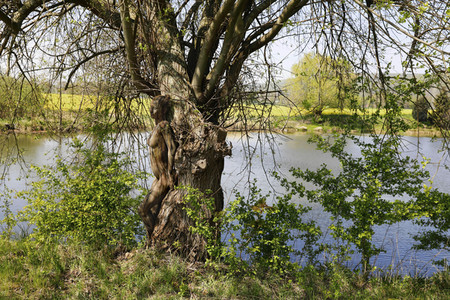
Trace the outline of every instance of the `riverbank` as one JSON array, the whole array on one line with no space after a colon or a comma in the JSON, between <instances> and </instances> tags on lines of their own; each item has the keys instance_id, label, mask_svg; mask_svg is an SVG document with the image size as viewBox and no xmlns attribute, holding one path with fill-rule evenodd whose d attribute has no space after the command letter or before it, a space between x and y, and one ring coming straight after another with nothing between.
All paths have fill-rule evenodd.
<instances>
[{"instance_id":1,"label":"riverbank","mask_svg":"<svg viewBox=\"0 0 450 300\"><path fill-rule=\"evenodd\" d=\"M320 268L309 266L281 277L271 272L263 274L231 274L225 265L209 266L203 263L190 263L177 256L159 253L149 249L138 248L126 250L114 249L93 250L81 245L51 244L44 245L25 240L13 241L0 239L0 299L82 299L180 299L184 298L199 299L364 299L410 299L447 299L450 295L450 277L448 271L435 274L431 278L411 277L400 277L390 274L372 277L366 281L360 274L336 265Z\"/></svg>"},{"instance_id":2,"label":"riverbank","mask_svg":"<svg viewBox=\"0 0 450 300\"><path fill-rule=\"evenodd\" d=\"M308 122L298 121L287 121L283 122L280 122L274 126L267 126L256 123L258 122L247 124L245 128L244 124L239 122L230 126L228 129L229 131L240 132L245 131L247 127L252 131L262 131L269 130L280 133L287 134L301 133L310 134L339 133L343 133L344 131L343 127L334 126L327 124L316 124ZM441 131L436 128L429 126L420 126L399 133L404 136L423 137L428 137L439 138L443 136ZM353 129L350 133L355 134L368 133L373 132L366 129ZM381 133L383 132L381 128L376 128L375 133Z\"/></svg>"},{"instance_id":3,"label":"riverbank","mask_svg":"<svg viewBox=\"0 0 450 300\"><path fill-rule=\"evenodd\" d=\"M285 134L298 133L320 134L325 133L338 133L343 132L345 124L335 124L329 121L323 121L319 123L306 119L287 119L278 117L269 123L262 123L251 119L245 124L240 121L226 125L228 131L241 132L246 130L251 131L271 131ZM26 119L18 120L14 125L6 120L0 120L0 134L16 133L19 134L38 134L54 132L63 133L81 133L92 129L92 124L84 123L79 124L75 122L75 118L64 119L62 127L55 121L51 122L40 119ZM406 136L425 137L442 137L442 132L438 129L434 127L421 124L412 124L410 129L399 134ZM129 131L141 130L139 131L151 130L153 122L147 118L145 122L137 123L119 128L115 128L119 130L124 128ZM355 134L369 133L368 128L357 128L350 131ZM375 132L382 133L382 127L375 127Z\"/></svg>"}]
</instances>

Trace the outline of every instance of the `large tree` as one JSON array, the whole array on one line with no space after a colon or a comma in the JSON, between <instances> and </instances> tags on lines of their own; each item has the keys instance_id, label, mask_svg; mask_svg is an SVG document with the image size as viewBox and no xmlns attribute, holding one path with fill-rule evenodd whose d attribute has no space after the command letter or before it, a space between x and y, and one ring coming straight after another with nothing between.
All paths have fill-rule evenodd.
<instances>
[{"instance_id":1,"label":"large tree","mask_svg":"<svg viewBox=\"0 0 450 300\"><path fill-rule=\"evenodd\" d=\"M291 100L309 110L310 109L320 114L325 107L339 108L344 109L344 99L342 99L340 91L351 84L351 80L355 78L349 66L350 64L346 61L333 60L328 57L324 57L318 54L310 53L306 53L299 62L291 67L295 77L288 79L287 87L289 94Z\"/></svg>"},{"instance_id":2,"label":"large tree","mask_svg":"<svg viewBox=\"0 0 450 300\"><path fill-rule=\"evenodd\" d=\"M0 54L8 71L16 66L22 73L36 66L34 60L53 54L53 64L59 64L60 70L71 70L66 79L70 81L83 65L100 56L114 57L116 66L126 66L125 70L111 74L111 80L117 80L118 75L128 77L137 92L146 94L153 98L152 114L157 124L149 141L152 166L156 179L140 210L148 235L149 243L159 248L174 248L192 258L200 259L205 256L205 241L189 232L189 220L183 210L183 191L174 187L178 185L192 186L203 191L211 190L216 201L216 211L223 209L223 196L220 183L225 157L232 152L226 141L226 131L220 127L227 118L226 112L239 98L233 96L247 60L281 36L296 35L298 44L304 48L315 47L326 55L336 59L343 57L352 62L357 71L379 85L377 91L384 91L383 50L384 45L395 46L403 55L404 67L414 70L416 60L430 65L430 70L443 79L448 75L446 55L448 55L449 5L443 1L388 1L280 0L20 0L0 0L1 39ZM264 59L269 57L264 50Z\"/></svg>"}]
</instances>

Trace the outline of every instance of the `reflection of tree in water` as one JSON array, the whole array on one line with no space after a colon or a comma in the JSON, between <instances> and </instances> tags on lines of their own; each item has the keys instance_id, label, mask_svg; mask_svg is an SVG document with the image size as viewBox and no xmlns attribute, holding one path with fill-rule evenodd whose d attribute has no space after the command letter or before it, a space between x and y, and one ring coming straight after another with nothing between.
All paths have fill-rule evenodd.
<instances>
[{"instance_id":1,"label":"reflection of tree in water","mask_svg":"<svg viewBox=\"0 0 450 300\"><path fill-rule=\"evenodd\" d=\"M39 138L42 136L35 134L29 135L10 133L11 134L0 135L0 159L1 167L0 174L2 180L7 179L9 175L14 177L26 173L31 162L38 164L41 162L47 162L49 158L44 155L47 151L42 151L45 146L45 140Z\"/></svg>"},{"instance_id":2,"label":"reflection of tree in water","mask_svg":"<svg viewBox=\"0 0 450 300\"><path fill-rule=\"evenodd\" d=\"M9 134L0 135L0 221L9 213L15 213L20 209L27 204L25 200L14 197L15 192L22 190L27 187L26 176L28 172L29 163L35 163L39 158L38 154L40 151L43 141L38 139L33 135L18 135L11 133ZM22 232L28 232L28 224L21 224L13 231Z\"/></svg>"}]
</instances>

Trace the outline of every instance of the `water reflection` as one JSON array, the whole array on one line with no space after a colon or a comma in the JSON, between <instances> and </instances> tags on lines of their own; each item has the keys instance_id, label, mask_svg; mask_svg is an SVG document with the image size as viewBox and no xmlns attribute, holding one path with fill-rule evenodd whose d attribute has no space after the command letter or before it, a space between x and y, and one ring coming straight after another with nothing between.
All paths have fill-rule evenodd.
<instances>
[{"instance_id":1,"label":"water reflection","mask_svg":"<svg viewBox=\"0 0 450 300\"><path fill-rule=\"evenodd\" d=\"M316 170L322 163L337 172L340 167L339 162L328 154L317 150L314 144L308 143L309 136L302 134L283 136L267 136L230 134L229 139L233 146L233 155L226 158L225 167L222 182L227 204L234 199L233 190L245 191L250 181L257 180L257 186L265 193L273 191L275 196L285 192L279 183L270 176L272 171L276 171L280 174L290 179L289 167ZM26 167L32 164L41 166L52 164L56 156L64 156L68 149L67 144L71 138L53 139L44 136L22 135L17 137L11 136L1 136L0 152L3 163L16 161L8 167L3 169L9 179L3 183L12 189L21 190L29 184L31 179L17 180L25 175ZM419 231L419 227L409 222L404 222L391 226L377 226L374 238L375 244L384 246L386 253L379 255L374 263L381 268L391 265L399 266L408 272L417 272L421 270L433 271L429 264L434 257L443 258L448 257L448 252L428 251L415 252L410 249L414 242L411 236ZM434 141L429 138L404 137L403 142L403 154L421 159L425 156L431 160L427 167L433 177L433 186L441 191L450 193L450 177L448 153L440 152L440 140ZM149 170L146 143L147 133L134 135L134 143L130 143L129 135L122 135L118 141L110 146L117 149L126 150L137 159L138 168ZM297 198L293 201L313 207L307 217L317 221L325 231L330 222L329 217L317 203L309 204L305 199ZM359 155L359 148L350 142L345 150L355 155ZM12 211L17 211L27 203L18 198L13 204ZM306 188L313 188L312 184L306 184ZM301 242L296 242L298 247L302 247ZM0 211L0 218L3 218L3 211ZM328 242L331 237L327 236Z\"/></svg>"}]
</instances>

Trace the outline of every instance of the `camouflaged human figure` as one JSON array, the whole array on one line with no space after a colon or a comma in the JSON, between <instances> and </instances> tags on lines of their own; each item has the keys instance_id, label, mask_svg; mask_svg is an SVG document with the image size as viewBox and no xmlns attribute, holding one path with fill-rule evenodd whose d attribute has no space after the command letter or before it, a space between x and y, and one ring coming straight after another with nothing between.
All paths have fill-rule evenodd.
<instances>
[{"instance_id":1,"label":"camouflaged human figure","mask_svg":"<svg viewBox=\"0 0 450 300\"><path fill-rule=\"evenodd\" d=\"M139 213L145 225L147 232L149 238L153 231L161 205L161 203L169 191L174 187L176 180L176 174L174 168L174 160L175 152L177 147L173 137L173 133L169 121L167 120L170 102L170 98L165 96L158 96L152 101L150 110L151 116L155 121L156 124L148 141L150 156L151 167L155 177L150 190L139 208Z\"/></svg>"}]
</instances>

